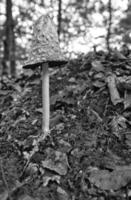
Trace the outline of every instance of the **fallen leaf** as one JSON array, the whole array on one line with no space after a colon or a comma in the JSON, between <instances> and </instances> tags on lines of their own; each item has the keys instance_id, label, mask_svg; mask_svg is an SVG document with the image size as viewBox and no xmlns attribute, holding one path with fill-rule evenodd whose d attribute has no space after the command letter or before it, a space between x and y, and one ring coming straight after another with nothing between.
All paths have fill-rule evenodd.
<instances>
[{"instance_id":1,"label":"fallen leaf","mask_svg":"<svg viewBox=\"0 0 131 200\"><path fill-rule=\"evenodd\" d=\"M51 129L52 128L58 124L61 123L62 119L63 121L63 116L61 114L57 114L57 115L52 118L51 117L50 124Z\"/></svg>"},{"instance_id":2,"label":"fallen leaf","mask_svg":"<svg viewBox=\"0 0 131 200\"><path fill-rule=\"evenodd\" d=\"M92 69L97 72L103 71L101 72L105 71L104 67L100 61L98 60L96 60L91 63L92 65Z\"/></svg>"},{"instance_id":3,"label":"fallen leaf","mask_svg":"<svg viewBox=\"0 0 131 200\"><path fill-rule=\"evenodd\" d=\"M97 81L93 81L93 86L99 88L104 87L106 85L105 82L104 82L100 80L95 80Z\"/></svg>"},{"instance_id":4,"label":"fallen leaf","mask_svg":"<svg viewBox=\"0 0 131 200\"><path fill-rule=\"evenodd\" d=\"M72 83L76 82L76 79L73 77L72 77L68 80L71 84Z\"/></svg>"},{"instance_id":5,"label":"fallen leaf","mask_svg":"<svg viewBox=\"0 0 131 200\"><path fill-rule=\"evenodd\" d=\"M70 198L67 192L59 186L57 187L58 199L59 200L69 200Z\"/></svg>"},{"instance_id":6,"label":"fallen leaf","mask_svg":"<svg viewBox=\"0 0 131 200\"><path fill-rule=\"evenodd\" d=\"M11 92L8 90L0 90L0 96L4 96L9 94Z\"/></svg>"},{"instance_id":7,"label":"fallen leaf","mask_svg":"<svg viewBox=\"0 0 131 200\"><path fill-rule=\"evenodd\" d=\"M105 76L103 72L99 72L99 73L94 74L93 78L99 80L97 79L102 80L104 81L105 77Z\"/></svg>"},{"instance_id":8,"label":"fallen leaf","mask_svg":"<svg viewBox=\"0 0 131 200\"><path fill-rule=\"evenodd\" d=\"M127 109L131 109L131 91L127 90L126 89L124 96L124 109L126 110Z\"/></svg>"},{"instance_id":9,"label":"fallen leaf","mask_svg":"<svg viewBox=\"0 0 131 200\"><path fill-rule=\"evenodd\" d=\"M89 178L90 182L99 188L103 190L119 190L121 188L126 186L131 180L131 166L122 166L124 167L120 167L116 168L117 169L112 172L110 172L106 170L98 170L92 171Z\"/></svg>"},{"instance_id":10,"label":"fallen leaf","mask_svg":"<svg viewBox=\"0 0 131 200\"><path fill-rule=\"evenodd\" d=\"M17 199L20 200L35 200L35 199L26 194L24 195Z\"/></svg>"},{"instance_id":11,"label":"fallen leaf","mask_svg":"<svg viewBox=\"0 0 131 200\"><path fill-rule=\"evenodd\" d=\"M35 111L40 113L44 113L43 112L42 108L36 108L36 110Z\"/></svg>"},{"instance_id":12,"label":"fallen leaf","mask_svg":"<svg viewBox=\"0 0 131 200\"><path fill-rule=\"evenodd\" d=\"M43 167L51 170L54 171L60 175L66 175L68 167L68 163L66 154L59 151L54 151L53 149L49 148L47 150L47 157L43 162L42 160L42 165Z\"/></svg>"},{"instance_id":13,"label":"fallen leaf","mask_svg":"<svg viewBox=\"0 0 131 200\"><path fill-rule=\"evenodd\" d=\"M123 89L131 90L131 76L123 76L121 77L117 77L117 87L122 90Z\"/></svg>"},{"instance_id":14,"label":"fallen leaf","mask_svg":"<svg viewBox=\"0 0 131 200\"><path fill-rule=\"evenodd\" d=\"M62 139L59 140L60 150L65 153L66 153L70 151L72 147L71 146L70 144Z\"/></svg>"},{"instance_id":15,"label":"fallen leaf","mask_svg":"<svg viewBox=\"0 0 131 200\"><path fill-rule=\"evenodd\" d=\"M114 116L110 123L112 131L112 133L118 137L120 137L120 131L121 131L126 128L127 128L126 121L127 121L126 118L120 115L116 116Z\"/></svg>"},{"instance_id":16,"label":"fallen leaf","mask_svg":"<svg viewBox=\"0 0 131 200\"><path fill-rule=\"evenodd\" d=\"M58 175L54 175L52 176L45 176L42 178L43 184L44 187L48 186L48 185L50 181L55 182L58 184L60 184L60 176Z\"/></svg>"},{"instance_id":17,"label":"fallen leaf","mask_svg":"<svg viewBox=\"0 0 131 200\"><path fill-rule=\"evenodd\" d=\"M50 101L50 105L54 106L58 100L60 96L57 94L52 96L51 95Z\"/></svg>"},{"instance_id":18,"label":"fallen leaf","mask_svg":"<svg viewBox=\"0 0 131 200\"><path fill-rule=\"evenodd\" d=\"M126 136L126 141L125 141L127 145L127 146L131 148L131 132L127 132L129 133L126 133L125 138Z\"/></svg>"},{"instance_id":19,"label":"fallen leaf","mask_svg":"<svg viewBox=\"0 0 131 200\"><path fill-rule=\"evenodd\" d=\"M13 84L13 88L18 92L21 93L22 91L22 87L18 84L14 83L16 84Z\"/></svg>"},{"instance_id":20,"label":"fallen leaf","mask_svg":"<svg viewBox=\"0 0 131 200\"><path fill-rule=\"evenodd\" d=\"M117 50L114 50L112 53L114 58L118 59L119 60L126 60L126 58L122 53Z\"/></svg>"},{"instance_id":21,"label":"fallen leaf","mask_svg":"<svg viewBox=\"0 0 131 200\"><path fill-rule=\"evenodd\" d=\"M0 200L7 200L8 196L8 191L7 190L5 191L4 192L0 194Z\"/></svg>"}]
</instances>

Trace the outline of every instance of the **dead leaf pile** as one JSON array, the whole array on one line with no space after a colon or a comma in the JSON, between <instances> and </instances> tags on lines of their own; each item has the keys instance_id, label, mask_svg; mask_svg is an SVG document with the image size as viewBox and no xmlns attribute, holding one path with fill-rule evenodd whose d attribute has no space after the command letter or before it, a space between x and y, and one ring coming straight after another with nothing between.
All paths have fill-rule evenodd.
<instances>
[{"instance_id":1,"label":"dead leaf pile","mask_svg":"<svg viewBox=\"0 0 131 200\"><path fill-rule=\"evenodd\" d=\"M62 200L83 200L87 199L94 200L114 199L126 200L131 198L131 101L131 83L130 79L131 75L131 62L130 55L126 56L122 53L112 49L109 55L105 52L91 52L88 54L72 60L65 66L59 69L51 69L50 73L51 115L50 126L51 134L46 137L44 141L38 140L41 135L42 105L40 71L27 71L15 81L5 80L1 83L0 96L0 152L1 156L0 173L0 199L5 200L9 199L16 200L51 200L55 199Z\"/></svg>"}]
</instances>

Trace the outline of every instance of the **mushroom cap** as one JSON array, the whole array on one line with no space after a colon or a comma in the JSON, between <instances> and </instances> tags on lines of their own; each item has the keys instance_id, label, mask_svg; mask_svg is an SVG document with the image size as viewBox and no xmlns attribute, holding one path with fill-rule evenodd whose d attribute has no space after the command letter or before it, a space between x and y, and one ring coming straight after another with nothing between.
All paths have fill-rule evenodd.
<instances>
[{"instance_id":1,"label":"mushroom cap","mask_svg":"<svg viewBox=\"0 0 131 200\"><path fill-rule=\"evenodd\" d=\"M66 64L67 62L67 61L62 54L61 50L60 49L59 43L56 26L48 15L43 15L45 16L41 16L34 24L33 31L33 35L30 49L29 54L28 60L24 63L23 67L26 68L33 68L39 66L43 63L49 62L48 63L51 67L59 65Z\"/></svg>"}]
</instances>

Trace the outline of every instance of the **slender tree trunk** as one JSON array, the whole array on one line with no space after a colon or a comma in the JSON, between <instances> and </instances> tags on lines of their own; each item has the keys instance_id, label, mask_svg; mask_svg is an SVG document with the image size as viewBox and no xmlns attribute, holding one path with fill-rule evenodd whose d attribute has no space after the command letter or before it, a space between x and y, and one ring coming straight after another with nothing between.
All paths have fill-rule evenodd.
<instances>
[{"instance_id":1,"label":"slender tree trunk","mask_svg":"<svg viewBox=\"0 0 131 200\"><path fill-rule=\"evenodd\" d=\"M111 35L112 21L112 0L109 0L108 2L108 6L109 18L108 23L107 34L106 41L108 53L110 50L110 41Z\"/></svg>"},{"instance_id":2,"label":"slender tree trunk","mask_svg":"<svg viewBox=\"0 0 131 200\"><path fill-rule=\"evenodd\" d=\"M60 41L61 28L62 14L62 0L58 0L58 18L57 16L58 24L58 29L57 30L59 39Z\"/></svg>"},{"instance_id":3,"label":"slender tree trunk","mask_svg":"<svg viewBox=\"0 0 131 200\"><path fill-rule=\"evenodd\" d=\"M41 5L44 6L44 0L41 0Z\"/></svg>"},{"instance_id":4,"label":"slender tree trunk","mask_svg":"<svg viewBox=\"0 0 131 200\"><path fill-rule=\"evenodd\" d=\"M15 43L14 28L14 24L12 14L12 0L6 0L6 14L5 31L4 47L4 51L3 68L3 74L7 75L11 75L11 77L15 77L16 72L15 61Z\"/></svg>"}]
</instances>

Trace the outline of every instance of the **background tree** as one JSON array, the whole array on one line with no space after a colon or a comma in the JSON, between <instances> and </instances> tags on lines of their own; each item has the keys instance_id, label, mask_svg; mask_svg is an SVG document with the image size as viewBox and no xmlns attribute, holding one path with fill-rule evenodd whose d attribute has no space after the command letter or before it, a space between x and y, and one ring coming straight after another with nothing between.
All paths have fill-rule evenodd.
<instances>
[{"instance_id":1,"label":"background tree","mask_svg":"<svg viewBox=\"0 0 131 200\"><path fill-rule=\"evenodd\" d=\"M58 18L57 16L58 22L58 30L57 28L58 32L57 30L59 39L60 40L61 27L62 15L62 0L58 0Z\"/></svg>"},{"instance_id":2,"label":"background tree","mask_svg":"<svg viewBox=\"0 0 131 200\"><path fill-rule=\"evenodd\" d=\"M50 0L46 1L42 0L24 0L20 1L12 0L1 0L0 3L0 24L0 34L1 38L0 45L0 59L2 59L3 57L4 73L7 73L7 66L9 67L11 75L14 76L15 74L15 66L19 67L23 62L26 58L32 35L32 26L35 20L43 14L48 13L52 18L57 26L61 46L66 55L73 55L76 53L87 52L91 50L93 46L98 46L97 50L107 48L108 50L116 45L120 47L123 36L123 41L129 42L130 30L131 4L129 0L128 4L128 8L125 10L124 6L121 6L122 0L119 0L120 4L116 3L119 1L109 0L108 1L102 0L72 0L68 1L56 0ZM128 0L124 0L124 2Z\"/></svg>"},{"instance_id":3,"label":"background tree","mask_svg":"<svg viewBox=\"0 0 131 200\"><path fill-rule=\"evenodd\" d=\"M107 34L106 38L107 48L108 52L110 52L110 42L111 34L112 20L112 0L109 0L108 3L108 7L109 17L108 21Z\"/></svg>"},{"instance_id":4,"label":"background tree","mask_svg":"<svg viewBox=\"0 0 131 200\"><path fill-rule=\"evenodd\" d=\"M16 73L15 64L15 42L14 27L14 23L12 15L12 0L6 0L6 15L5 28L4 32L5 30L5 37L3 41L4 45L4 49L3 66L3 74L8 74L8 73L13 77L15 77L15 71ZM9 72L10 69L10 74Z\"/></svg>"},{"instance_id":5,"label":"background tree","mask_svg":"<svg viewBox=\"0 0 131 200\"><path fill-rule=\"evenodd\" d=\"M128 0L127 9L126 9L124 14L126 15L120 20L119 27L118 35L119 34L121 34L122 35L123 43L127 44L131 44L131 36L130 38L131 30L131 1Z\"/></svg>"}]
</instances>

